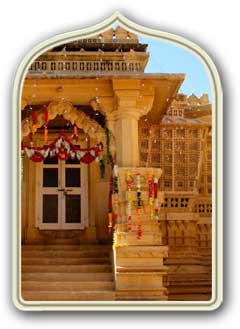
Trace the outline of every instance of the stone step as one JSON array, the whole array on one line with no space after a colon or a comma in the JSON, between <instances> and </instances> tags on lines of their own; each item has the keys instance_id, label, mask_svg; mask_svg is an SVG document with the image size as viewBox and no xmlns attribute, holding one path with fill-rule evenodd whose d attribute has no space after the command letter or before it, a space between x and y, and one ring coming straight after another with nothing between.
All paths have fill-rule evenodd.
<instances>
[{"instance_id":1,"label":"stone step","mask_svg":"<svg viewBox=\"0 0 240 329\"><path fill-rule=\"evenodd\" d=\"M211 294L169 294L168 296L168 300L171 301L207 301L211 299Z\"/></svg>"},{"instance_id":2,"label":"stone step","mask_svg":"<svg viewBox=\"0 0 240 329\"><path fill-rule=\"evenodd\" d=\"M49 273L53 272L58 273L63 273L63 272L67 273L96 272L110 272L112 271L112 267L111 265L99 264L90 264L86 265L23 265L22 268L22 273L27 273L40 272Z\"/></svg>"},{"instance_id":3,"label":"stone step","mask_svg":"<svg viewBox=\"0 0 240 329\"><path fill-rule=\"evenodd\" d=\"M125 291L117 291L116 294L116 300L120 300L139 301L154 301L154 300L158 301L167 300L167 290L164 288L157 290L148 290L142 291L144 290L138 291L129 290Z\"/></svg>"},{"instance_id":4,"label":"stone step","mask_svg":"<svg viewBox=\"0 0 240 329\"><path fill-rule=\"evenodd\" d=\"M24 300L29 301L94 301L98 300L102 301L115 299L114 285L110 255L112 248L110 245L81 245L66 243L68 244L34 245L24 245L22 248L22 296Z\"/></svg>"},{"instance_id":5,"label":"stone step","mask_svg":"<svg viewBox=\"0 0 240 329\"><path fill-rule=\"evenodd\" d=\"M80 245L60 245L56 244L48 245L50 244L42 245L32 245L28 244L30 245L23 245L22 247L22 251L27 251L42 250L46 251L53 250L60 250L83 251L98 251L96 250L103 251L110 251L112 247L111 245L106 244L98 245L100 244Z\"/></svg>"},{"instance_id":6,"label":"stone step","mask_svg":"<svg viewBox=\"0 0 240 329\"><path fill-rule=\"evenodd\" d=\"M194 286L194 288L191 284L191 286L184 285L186 286L169 286L168 289L169 294L173 293L174 294L200 294L211 293L211 286L207 285L208 286Z\"/></svg>"},{"instance_id":7,"label":"stone step","mask_svg":"<svg viewBox=\"0 0 240 329\"><path fill-rule=\"evenodd\" d=\"M179 282L186 280L184 281L190 282L194 282L204 280L211 280L211 273L204 274L192 273L175 273L177 274L172 273L168 275L168 281L171 282Z\"/></svg>"},{"instance_id":8,"label":"stone step","mask_svg":"<svg viewBox=\"0 0 240 329\"><path fill-rule=\"evenodd\" d=\"M203 260L200 259L200 257L196 258L191 257L185 258L175 258L171 257L171 258L165 260L165 265L179 265L177 264L184 265L192 265L190 264L202 265L204 263Z\"/></svg>"},{"instance_id":9,"label":"stone step","mask_svg":"<svg viewBox=\"0 0 240 329\"><path fill-rule=\"evenodd\" d=\"M43 273L39 272L41 273L23 273L22 276L22 282L27 281L50 282L56 280L54 281L63 282L74 282L72 281L82 282L89 281L87 282L104 281L109 281L113 280L113 276L111 272L106 272L84 273L47 273L43 272Z\"/></svg>"},{"instance_id":10,"label":"stone step","mask_svg":"<svg viewBox=\"0 0 240 329\"><path fill-rule=\"evenodd\" d=\"M168 281L168 287L172 287L177 286L179 287L184 286L182 287L189 286L193 287L198 286L211 286L212 282L211 280L199 280L187 281L183 279L181 283L181 281Z\"/></svg>"},{"instance_id":11,"label":"stone step","mask_svg":"<svg viewBox=\"0 0 240 329\"><path fill-rule=\"evenodd\" d=\"M41 281L43 282L33 281L24 281L22 284L22 289L24 292L29 291L77 291L108 291L113 291L114 287L114 282L112 281L89 281L81 282L77 281L71 282L60 282L56 281L52 282L47 282Z\"/></svg>"},{"instance_id":12,"label":"stone step","mask_svg":"<svg viewBox=\"0 0 240 329\"><path fill-rule=\"evenodd\" d=\"M183 275L188 275L193 274L191 275L200 274L208 274L211 272L210 269L205 266L199 265L184 265L178 264L180 265L168 265L170 275L174 274Z\"/></svg>"},{"instance_id":13,"label":"stone step","mask_svg":"<svg viewBox=\"0 0 240 329\"><path fill-rule=\"evenodd\" d=\"M76 291L67 292L65 291L57 291L53 292L45 291L23 291L22 296L24 300L29 301L104 301L115 300L115 292L109 291L98 291L94 292L90 291L80 291L82 292Z\"/></svg>"},{"instance_id":14,"label":"stone step","mask_svg":"<svg viewBox=\"0 0 240 329\"><path fill-rule=\"evenodd\" d=\"M73 265L90 264L88 265L97 264L101 264L110 265L110 258L77 258L57 257L42 257L36 258L38 257L33 258L27 257L23 257L22 260L22 265Z\"/></svg>"},{"instance_id":15,"label":"stone step","mask_svg":"<svg viewBox=\"0 0 240 329\"><path fill-rule=\"evenodd\" d=\"M117 302L118 301L150 301L168 301L167 296L156 296L152 295L140 296L136 297L138 296L124 295L126 296L122 296L116 297Z\"/></svg>"},{"instance_id":16,"label":"stone step","mask_svg":"<svg viewBox=\"0 0 240 329\"><path fill-rule=\"evenodd\" d=\"M24 258L27 257L32 258L37 257L41 258L42 257L55 257L72 258L79 257L77 258L90 257L109 257L111 251L107 250L102 250L96 249L98 250L25 250L21 253Z\"/></svg>"}]
</instances>

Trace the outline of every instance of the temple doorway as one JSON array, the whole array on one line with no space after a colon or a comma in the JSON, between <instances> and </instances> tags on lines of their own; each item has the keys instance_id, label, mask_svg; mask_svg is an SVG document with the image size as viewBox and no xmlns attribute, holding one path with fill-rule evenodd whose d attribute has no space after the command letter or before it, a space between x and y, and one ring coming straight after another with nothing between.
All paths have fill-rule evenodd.
<instances>
[{"instance_id":1,"label":"temple doorway","mask_svg":"<svg viewBox=\"0 0 240 329\"><path fill-rule=\"evenodd\" d=\"M83 229L88 226L88 173L87 166L83 164L79 164L78 160L69 158L66 160L60 160L56 157L52 158L49 156L42 162L36 164L37 168L37 187L36 208L37 206L36 226L41 230L47 229L48 230L64 230Z\"/></svg>"}]
</instances>

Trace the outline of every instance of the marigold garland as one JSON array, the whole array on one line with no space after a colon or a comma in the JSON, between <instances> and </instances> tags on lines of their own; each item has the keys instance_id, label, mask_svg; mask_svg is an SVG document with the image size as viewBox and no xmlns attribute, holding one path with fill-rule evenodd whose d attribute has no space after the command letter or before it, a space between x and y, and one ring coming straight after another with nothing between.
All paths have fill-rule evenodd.
<instances>
[{"instance_id":1,"label":"marigold garland","mask_svg":"<svg viewBox=\"0 0 240 329\"><path fill-rule=\"evenodd\" d=\"M100 153L103 149L103 145L104 144L100 143L93 147L81 149L79 145L73 145L66 135L64 133L60 133L58 137L51 143L42 147L34 147L30 141L30 146L22 144L22 153L27 155L32 161L36 162L40 162L49 156L52 157L57 157L61 160L67 160L68 158L80 160L78 161L88 164L95 160L99 157ZM30 137L32 141L32 134Z\"/></svg>"},{"instance_id":2,"label":"marigold garland","mask_svg":"<svg viewBox=\"0 0 240 329\"><path fill-rule=\"evenodd\" d=\"M76 124L73 124L73 132L72 137L71 137L73 141L77 142L79 137L78 136L78 128Z\"/></svg>"},{"instance_id":3,"label":"marigold garland","mask_svg":"<svg viewBox=\"0 0 240 329\"><path fill-rule=\"evenodd\" d=\"M149 202L150 218L152 221L154 213L153 209L154 203L154 187L153 176L151 175L149 175L148 179L149 195Z\"/></svg>"},{"instance_id":4,"label":"marigold garland","mask_svg":"<svg viewBox=\"0 0 240 329\"><path fill-rule=\"evenodd\" d=\"M114 165L113 170L113 222L114 224L113 228L115 232L117 229L118 220L119 216L119 197L118 192L119 194L118 179L118 166L116 165Z\"/></svg>"},{"instance_id":5,"label":"marigold garland","mask_svg":"<svg viewBox=\"0 0 240 329\"><path fill-rule=\"evenodd\" d=\"M127 205L126 206L127 224L128 231L130 231L132 230L132 226L131 222L132 218L132 210L131 212L132 204L132 193L131 189L133 182L133 178L130 174L129 171L127 171L126 176L126 183L127 187L126 194Z\"/></svg>"},{"instance_id":6,"label":"marigold garland","mask_svg":"<svg viewBox=\"0 0 240 329\"><path fill-rule=\"evenodd\" d=\"M154 183L154 216L156 220L159 220L159 208L158 193L158 180L155 176L153 181Z\"/></svg>"},{"instance_id":7,"label":"marigold garland","mask_svg":"<svg viewBox=\"0 0 240 329\"><path fill-rule=\"evenodd\" d=\"M105 163L101 156L100 155L99 164L100 174L100 178L104 178L105 174Z\"/></svg>"},{"instance_id":8,"label":"marigold garland","mask_svg":"<svg viewBox=\"0 0 240 329\"><path fill-rule=\"evenodd\" d=\"M48 121L48 111L47 108L44 112L44 144L47 144L48 142L48 125L47 127Z\"/></svg>"},{"instance_id":9,"label":"marigold garland","mask_svg":"<svg viewBox=\"0 0 240 329\"><path fill-rule=\"evenodd\" d=\"M36 112L32 112L32 116L31 114L32 118L32 124L31 131L33 135L37 130L37 126L36 123L37 119L37 115Z\"/></svg>"},{"instance_id":10,"label":"marigold garland","mask_svg":"<svg viewBox=\"0 0 240 329\"><path fill-rule=\"evenodd\" d=\"M110 149L110 131L107 127L106 129L106 155L108 163L111 165L111 166L113 170L114 164L114 163L112 155Z\"/></svg>"},{"instance_id":11,"label":"marigold garland","mask_svg":"<svg viewBox=\"0 0 240 329\"><path fill-rule=\"evenodd\" d=\"M112 213L113 209L112 204L113 186L113 177L110 178L109 189L108 206L108 229L109 233L111 233L113 226L113 222Z\"/></svg>"},{"instance_id":12,"label":"marigold garland","mask_svg":"<svg viewBox=\"0 0 240 329\"><path fill-rule=\"evenodd\" d=\"M136 176L136 180L137 198L137 239L141 239L142 235L142 223L141 219L142 213L142 207L141 190L141 177L139 173Z\"/></svg>"}]
</instances>

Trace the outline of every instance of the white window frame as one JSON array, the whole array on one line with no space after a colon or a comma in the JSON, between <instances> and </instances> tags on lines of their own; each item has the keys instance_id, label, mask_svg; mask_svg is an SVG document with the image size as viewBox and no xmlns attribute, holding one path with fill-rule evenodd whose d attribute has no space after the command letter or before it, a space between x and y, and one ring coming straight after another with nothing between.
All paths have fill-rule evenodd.
<instances>
[{"instance_id":1,"label":"white window frame","mask_svg":"<svg viewBox=\"0 0 240 329\"><path fill-rule=\"evenodd\" d=\"M42 162L36 164L36 218L35 222L37 227L41 230L82 230L88 227L88 166L85 164L67 164L63 161L59 160L57 164L45 164ZM65 200L64 191L59 191L59 189L70 190L72 191L67 191L67 195L81 195L81 223L65 223L65 207L66 205ZM42 223L42 212L43 194L58 194L58 223ZM65 187L65 168L79 168L80 165L81 171L81 187ZM43 168L58 168L58 187L43 187Z\"/></svg>"}]
</instances>

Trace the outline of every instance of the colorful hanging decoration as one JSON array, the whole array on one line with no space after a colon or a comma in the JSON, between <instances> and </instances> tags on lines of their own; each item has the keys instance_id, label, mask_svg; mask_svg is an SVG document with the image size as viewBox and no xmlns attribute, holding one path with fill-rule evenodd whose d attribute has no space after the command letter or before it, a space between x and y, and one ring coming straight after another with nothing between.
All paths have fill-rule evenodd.
<instances>
[{"instance_id":1,"label":"colorful hanging decoration","mask_svg":"<svg viewBox=\"0 0 240 329\"><path fill-rule=\"evenodd\" d=\"M71 137L73 141L77 142L79 137L78 136L78 129L76 124L74 124L73 127L73 132L72 137Z\"/></svg>"},{"instance_id":2,"label":"colorful hanging decoration","mask_svg":"<svg viewBox=\"0 0 240 329\"><path fill-rule=\"evenodd\" d=\"M47 108L44 112L44 144L48 144L48 125L47 127L48 121L48 110Z\"/></svg>"},{"instance_id":3,"label":"colorful hanging decoration","mask_svg":"<svg viewBox=\"0 0 240 329\"><path fill-rule=\"evenodd\" d=\"M114 163L112 155L110 149L110 131L107 127L105 131L106 133L106 152L107 164L108 162L111 166L112 170L112 175L110 180L109 195L109 205L108 210L109 208L108 215L108 228L109 232L111 232L113 228L113 211L112 198L114 197L115 202L118 202L118 196L115 195L116 194L118 195L118 174L117 165L114 169ZM114 216L114 223L115 227L117 224L118 218L117 220L118 215L117 210L116 211L115 209ZM117 205L115 203L115 208L117 209Z\"/></svg>"},{"instance_id":4,"label":"colorful hanging decoration","mask_svg":"<svg viewBox=\"0 0 240 329\"><path fill-rule=\"evenodd\" d=\"M132 216L132 187L133 181L134 181L132 176L130 175L129 171L127 171L126 176L126 183L127 187L126 194L127 205L126 206L127 224L128 231L131 231L132 229L132 222L131 224Z\"/></svg>"},{"instance_id":5,"label":"colorful hanging decoration","mask_svg":"<svg viewBox=\"0 0 240 329\"><path fill-rule=\"evenodd\" d=\"M139 173L136 176L136 180L137 198L137 239L141 239L142 235L142 224L141 220L142 212L142 206L141 189L141 177Z\"/></svg>"},{"instance_id":6,"label":"colorful hanging decoration","mask_svg":"<svg viewBox=\"0 0 240 329\"><path fill-rule=\"evenodd\" d=\"M77 159L78 161L83 163L88 164L97 159L98 159L100 153L103 149L103 145L104 144L100 143L93 147L89 148L85 148L81 149L79 145L73 145L66 135L64 133L60 133L58 137L51 143L42 147L35 147L31 145L29 146L22 144L22 153L27 155L32 161L36 162L40 162L44 160L47 156L54 157L58 157L59 160L66 160L69 158L73 159Z\"/></svg>"},{"instance_id":7,"label":"colorful hanging decoration","mask_svg":"<svg viewBox=\"0 0 240 329\"><path fill-rule=\"evenodd\" d=\"M105 175L105 163L102 157L103 156L99 156L99 164L100 174L100 178L101 178L103 179Z\"/></svg>"},{"instance_id":8,"label":"colorful hanging decoration","mask_svg":"<svg viewBox=\"0 0 240 329\"><path fill-rule=\"evenodd\" d=\"M157 221L159 220L159 208L158 193L158 180L155 176L153 181L154 183L154 216Z\"/></svg>"},{"instance_id":9,"label":"colorful hanging decoration","mask_svg":"<svg viewBox=\"0 0 240 329\"><path fill-rule=\"evenodd\" d=\"M118 222L119 214L119 197L118 192L119 194L118 179L118 166L116 165L114 165L113 170L113 213L114 231L116 231Z\"/></svg>"},{"instance_id":10,"label":"colorful hanging decoration","mask_svg":"<svg viewBox=\"0 0 240 329\"><path fill-rule=\"evenodd\" d=\"M108 163L110 164L112 168L114 167L114 163L112 155L110 149L110 131L107 127L106 130L106 155Z\"/></svg>"},{"instance_id":11,"label":"colorful hanging decoration","mask_svg":"<svg viewBox=\"0 0 240 329\"><path fill-rule=\"evenodd\" d=\"M111 177L109 185L109 189L108 206L108 229L109 233L111 233L113 226L113 221L112 214L113 210L112 203L113 187L113 177Z\"/></svg>"},{"instance_id":12,"label":"colorful hanging decoration","mask_svg":"<svg viewBox=\"0 0 240 329\"><path fill-rule=\"evenodd\" d=\"M31 131L33 135L37 130L36 120L37 122L37 116L36 112L32 112L31 117L32 115L32 124Z\"/></svg>"},{"instance_id":13,"label":"colorful hanging decoration","mask_svg":"<svg viewBox=\"0 0 240 329\"><path fill-rule=\"evenodd\" d=\"M151 175L149 175L148 180L149 197L149 205L150 217L151 221L153 219L154 211L153 209L154 205L154 185L153 176Z\"/></svg>"},{"instance_id":14,"label":"colorful hanging decoration","mask_svg":"<svg viewBox=\"0 0 240 329\"><path fill-rule=\"evenodd\" d=\"M33 134L31 131L29 134L29 139L30 145L32 148L34 144L33 141Z\"/></svg>"}]
</instances>

